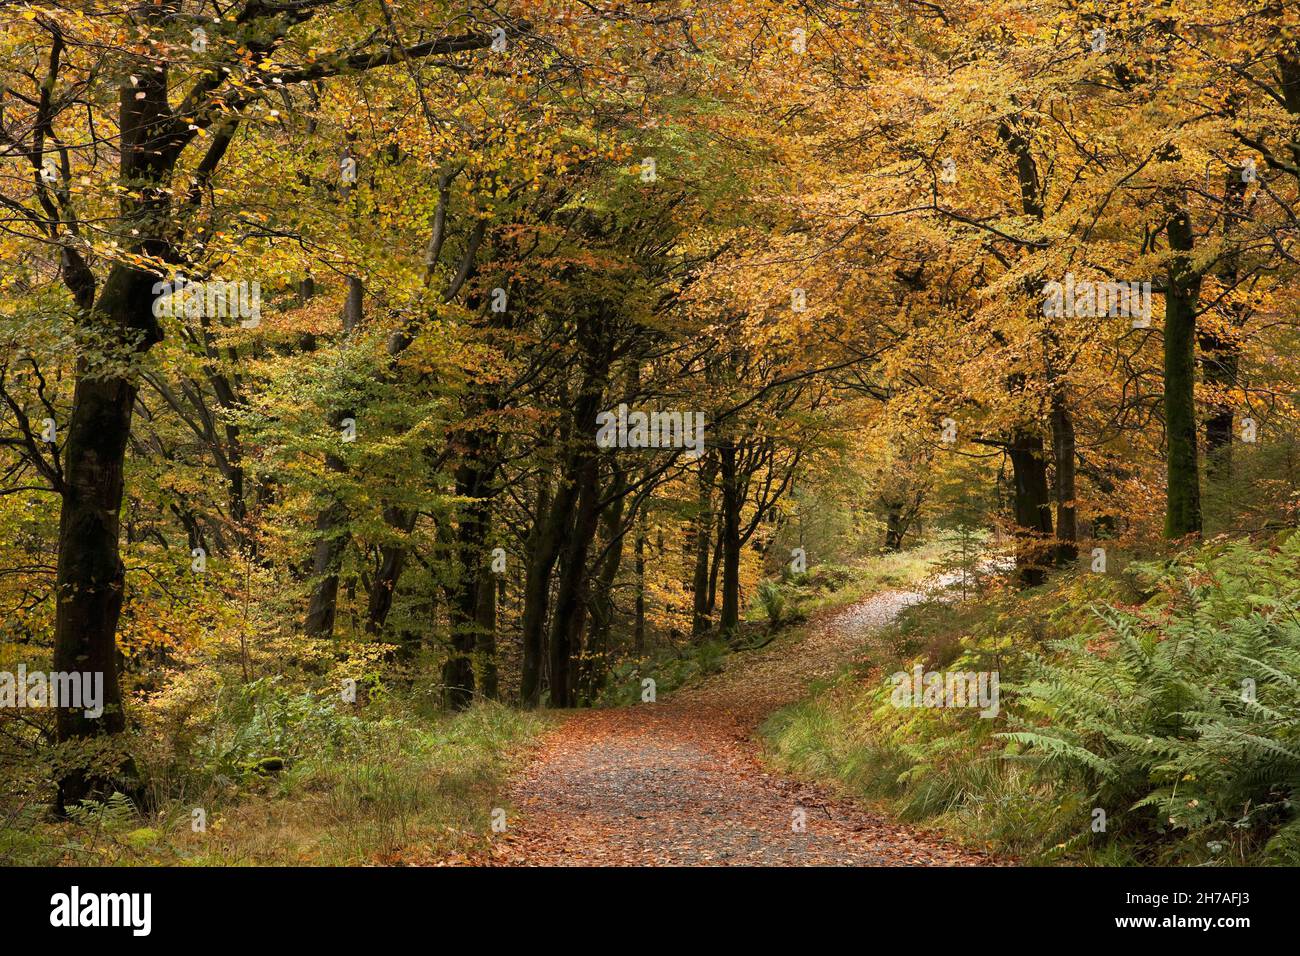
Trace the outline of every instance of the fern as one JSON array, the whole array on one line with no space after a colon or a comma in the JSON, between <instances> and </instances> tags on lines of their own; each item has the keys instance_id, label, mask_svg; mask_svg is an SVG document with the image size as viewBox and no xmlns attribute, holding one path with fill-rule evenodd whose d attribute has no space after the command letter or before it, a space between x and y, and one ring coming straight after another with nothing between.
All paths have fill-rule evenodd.
<instances>
[{"instance_id":1,"label":"fern","mask_svg":"<svg viewBox=\"0 0 1300 956\"><path fill-rule=\"evenodd\" d=\"M128 797L120 792L113 792L105 800L85 799L76 805L68 807L67 814L72 821L82 826L96 828L110 833L122 830L134 825L137 819L136 810Z\"/></svg>"},{"instance_id":2,"label":"fern","mask_svg":"<svg viewBox=\"0 0 1300 956\"><path fill-rule=\"evenodd\" d=\"M1108 607L1095 609L1104 632L1059 641L1029 661L1026 676L1017 686L1010 732L999 735L1020 749L1011 759L1031 761L1045 780L1076 783L1119 824L1109 834L1139 832L1152 843L1179 841L1200 847L1220 847L1227 843L1263 847L1266 857L1293 860L1300 852L1295 795L1300 793L1300 592L1295 573L1300 545L1288 543L1278 556L1231 548L1199 565L1178 564L1154 571L1161 599L1137 611Z\"/></svg>"}]
</instances>

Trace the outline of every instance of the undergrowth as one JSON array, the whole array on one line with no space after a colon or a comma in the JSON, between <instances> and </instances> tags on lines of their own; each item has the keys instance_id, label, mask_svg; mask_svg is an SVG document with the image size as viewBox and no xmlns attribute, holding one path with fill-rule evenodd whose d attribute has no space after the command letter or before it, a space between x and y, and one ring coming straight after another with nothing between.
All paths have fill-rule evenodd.
<instances>
[{"instance_id":1,"label":"undergrowth","mask_svg":"<svg viewBox=\"0 0 1300 956\"><path fill-rule=\"evenodd\" d=\"M69 808L68 820L55 820L49 813L53 767L31 762L15 767L24 782L8 791L0 807L0 863L11 865L344 865L424 861L485 846L493 808L504 805L504 782L518 755L543 724L541 716L485 701L457 715L429 714L411 694L387 695L374 690L359 704L345 703L337 689L325 691L277 676L218 684L215 692L200 694L175 690L166 703L143 709L140 724L127 740L146 788L142 807L119 792Z\"/></svg>"},{"instance_id":2,"label":"undergrowth","mask_svg":"<svg viewBox=\"0 0 1300 956\"><path fill-rule=\"evenodd\" d=\"M763 729L775 764L798 774L837 781L847 791L884 803L906 820L944 827L967 841L1038 862L1101 864L1300 864L1300 857L1300 538L1294 536L1273 542L1217 541L1164 561L1129 564L1121 574L1064 573L1033 592L987 589L968 601L934 600L910 609L868 649L868 661L802 702L775 715ZM919 663L927 670L999 672L1000 713L988 720L972 709L894 706L890 676Z\"/></svg>"}]
</instances>

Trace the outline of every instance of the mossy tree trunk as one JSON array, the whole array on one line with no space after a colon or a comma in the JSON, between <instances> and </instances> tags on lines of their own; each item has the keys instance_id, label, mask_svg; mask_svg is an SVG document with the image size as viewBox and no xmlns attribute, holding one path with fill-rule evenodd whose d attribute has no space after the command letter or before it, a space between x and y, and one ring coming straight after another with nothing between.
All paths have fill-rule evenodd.
<instances>
[{"instance_id":1,"label":"mossy tree trunk","mask_svg":"<svg viewBox=\"0 0 1300 956\"><path fill-rule=\"evenodd\" d=\"M1167 481L1165 535L1172 539L1200 533L1202 529L1197 423L1194 394L1195 373L1196 314L1201 277L1192 270L1189 255L1195 243L1188 211L1181 208L1174 211L1167 228L1172 256L1168 267L1164 335L1164 407L1166 423Z\"/></svg>"}]
</instances>

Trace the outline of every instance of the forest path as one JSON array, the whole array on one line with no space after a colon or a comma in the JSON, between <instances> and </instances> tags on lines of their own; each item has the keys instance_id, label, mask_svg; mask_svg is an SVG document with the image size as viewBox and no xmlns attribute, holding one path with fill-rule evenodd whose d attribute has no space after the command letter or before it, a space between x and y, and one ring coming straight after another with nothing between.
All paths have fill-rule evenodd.
<instances>
[{"instance_id":1,"label":"forest path","mask_svg":"<svg viewBox=\"0 0 1300 956\"><path fill-rule=\"evenodd\" d=\"M759 650L729 656L723 672L682 689L661 703L573 712L545 737L532 760L512 782L510 800L514 807L507 832L495 837L489 863L499 865L982 865L990 861L832 794L828 790L771 772L761 764L754 730L770 713L801 698L812 681L832 676L855 656L873 633L922 596L919 592L889 591L817 618ZM803 809L806 829L798 833L792 824L797 810Z\"/></svg>"}]
</instances>

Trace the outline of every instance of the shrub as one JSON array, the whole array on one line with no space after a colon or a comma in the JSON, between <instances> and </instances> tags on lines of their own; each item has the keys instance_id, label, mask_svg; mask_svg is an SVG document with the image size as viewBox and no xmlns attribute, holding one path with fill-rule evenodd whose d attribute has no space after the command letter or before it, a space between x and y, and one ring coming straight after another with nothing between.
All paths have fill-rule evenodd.
<instances>
[{"instance_id":1,"label":"shrub","mask_svg":"<svg viewBox=\"0 0 1300 956\"><path fill-rule=\"evenodd\" d=\"M1146 863L1300 863L1300 534L1275 543L1213 543L1161 564L1134 563L1125 575L1066 574L1031 592L987 594L964 604L923 603L904 612L898 625L871 639L867 664L814 697L779 713L764 727L776 762L799 773L837 779L852 791L888 800L903 818L948 827L962 837L1033 859L1115 864ZM892 707L883 676L918 658L935 668L1000 670L1003 713L992 721L954 710ZM1105 831L1092 830L1097 808L1106 812Z\"/></svg>"},{"instance_id":2,"label":"shrub","mask_svg":"<svg viewBox=\"0 0 1300 956\"><path fill-rule=\"evenodd\" d=\"M719 673L730 650L727 642L719 638L712 638L637 660L623 661L614 667L609 680L598 701L601 706L628 706L641 702L642 680L648 677L655 681L656 698L680 687L691 679Z\"/></svg>"},{"instance_id":3,"label":"shrub","mask_svg":"<svg viewBox=\"0 0 1300 956\"><path fill-rule=\"evenodd\" d=\"M1078 635L1052 644L1052 653L1032 658L1029 678L1019 690L1020 727L1004 736L1029 748L1024 756L1051 775L1080 785L1096 806L1107 810L1110 835L1118 831L1153 844L1172 843L1175 854L1210 857L1231 847L1243 858L1260 849L1268 856L1296 863L1297 802L1300 798L1300 605L1292 581L1294 565L1279 569L1273 560L1237 546L1202 563L1151 570L1162 595L1142 609L1103 608L1097 612L1106 629L1101 635Z\"/></svg>"},{"instance_id":4,"label":"shrub","mask_svg":"<svg viewBox=\"0 0 1300 956\"><path fill-rule=\"evenodd\" d=\"M201 737L195 749L195 755L201 766L211 774L241 779L279 769L305 755L322 751L334 752L362 742L365 728L361 719L338 710L335 699L324 698L307 691L293 691L283 687L277 677L267 677L244 684L232 684L222 688L218 697L215 718L209 731Z\"/></svg>"}]
</instances>

